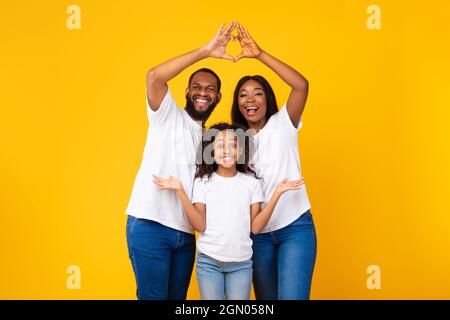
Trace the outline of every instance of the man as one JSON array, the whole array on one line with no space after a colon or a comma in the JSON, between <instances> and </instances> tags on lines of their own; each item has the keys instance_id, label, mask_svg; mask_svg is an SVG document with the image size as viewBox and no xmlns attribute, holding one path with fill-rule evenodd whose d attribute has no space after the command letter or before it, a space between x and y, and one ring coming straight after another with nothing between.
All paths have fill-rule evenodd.
<instances>
[{"instance_id":1,"label":"man","mask_svg":"<svg viewBox=\"0 0 450 320\"><path fill-rule=\"evenodd\" d=\"M126 211L128 215L127 228L127 239L129 255L136 278L138 299L186 299L187 292L195 258L195 237L194 232L183 212L181 204L175 193L158 190L152 182L152 174L162 177L177 176L183 184L186 191L191 191L195 172L195 159L197 148L201 142L202 129L209 116L221 99L220 87L221 83L219 78L211 69L199 69L191 75L186 93L186 106L183 110L178 108L166 83L189 66L207 57L222 58L235 61L225 50L228 43L233 37L231 33L236 24L233 23L223 31L223 23L214 38L205 46L172 59L149 70L147 77L147 116L150 124L142 161Z\"/></svg>"}]
</instances>

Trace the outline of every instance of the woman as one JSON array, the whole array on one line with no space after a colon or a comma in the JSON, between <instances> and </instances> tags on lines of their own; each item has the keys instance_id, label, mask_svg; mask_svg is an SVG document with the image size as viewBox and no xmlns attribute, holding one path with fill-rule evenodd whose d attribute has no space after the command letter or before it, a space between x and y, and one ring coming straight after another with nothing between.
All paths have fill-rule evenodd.
<instances>
[{"instance_id":1,"label":"woman","mask_svg":"<svg viewBox=\"0 0 450 320\"><path fill-rule=\"evenodd\" d=\"M261 76L244 76L235 87L232 111L233 123L250 129L254 136L255 149L252 158L257 175L263 179L263 188L266 199L270 199L278 182L282 179L295 180L302 177L298 145L298 131L302 125L301 116L308 96L308 82L300 73L261 49L242 25L237 24L238 37L243 51L236 59L253 58L258 60L275 72L279 77L291 87L290 95L285 105L278 111L275 95L269 83ZM253 235L253 259L254 266L253 283L257 299L309 299L316 254L316 236L314 224L310 210L310 204L305 186L299 190L292 191L280 199L267 226L257 235Z\"/></svg>"}]
</instances>

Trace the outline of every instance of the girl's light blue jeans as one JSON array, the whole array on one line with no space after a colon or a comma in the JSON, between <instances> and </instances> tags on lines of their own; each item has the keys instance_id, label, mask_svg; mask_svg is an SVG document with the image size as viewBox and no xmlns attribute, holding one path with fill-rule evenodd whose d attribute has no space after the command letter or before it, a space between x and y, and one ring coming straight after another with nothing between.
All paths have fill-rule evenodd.
<instances>
[{"instance_id":1,"label":"girl's light blue jeans","mask_svg":"<svg viewBox=\"0 0 450 320\"><path fill-rule=\"evenodd\" d=\"M249 300L250 296L252 277L252 259L241 262L222 262L214 259L198 251L196 270L201 297L204 300Z\"/></svg>"}]
</instances>

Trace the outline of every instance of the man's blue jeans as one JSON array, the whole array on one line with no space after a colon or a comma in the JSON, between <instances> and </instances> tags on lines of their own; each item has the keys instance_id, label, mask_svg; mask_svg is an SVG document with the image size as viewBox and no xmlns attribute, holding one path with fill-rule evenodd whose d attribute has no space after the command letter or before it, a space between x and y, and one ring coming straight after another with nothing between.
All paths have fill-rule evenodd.
<instances>
[{"instance_id":1,"label":"man's blue jeans","mask_svg":"<svg viewBox=\"0 0 450 320\"><path fill-rule=\"evenodd\" d=\"M157 300L161 299L178 300L182 300L186 299L187 292L195 259L195 235L170 228L154 221L143 219L139 219L129 215L128 218L126 232L129 254L136 280L137 286L137 296L139 300Z\"/></svg>"},{"instance_id":2,"label":"man's blue jeans","mask_svg":"<svg viewBox=\"0 0 450 320\"><path fill-rule=\"evenodd\" d=\"M309 300L310 294L312 277L315 263L317 246L315 229L313 219L310 211L308 210L295 221L283 228L273 232L263 233L256 235L252 235L253 245L253 282L256 299L261 300Z\"/></svg>"}]
</instances>

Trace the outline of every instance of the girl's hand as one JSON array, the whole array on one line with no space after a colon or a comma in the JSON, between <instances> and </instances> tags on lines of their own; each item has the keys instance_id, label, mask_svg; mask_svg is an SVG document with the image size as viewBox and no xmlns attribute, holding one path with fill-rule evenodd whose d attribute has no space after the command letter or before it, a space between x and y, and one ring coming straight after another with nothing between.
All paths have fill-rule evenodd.
<instances>
[{"instance_id":1,"label":"girl's hand","mask_svg":"<svg viewBox=\"0 0 450 320\"><path fill-rule=\"evenodd\" d=\"M261 53L261 50L257 44L253 39L248 32L246 28L245 28L240 24L238 22L237 26L238 34L237 38L239 41L242 48L242 53L238 56L235 59L236 62L242 58L254 58L258 57Z\"/></svg>"},{"instance_id":2,"label":"girl's hand","mask_svg":"<svg viewBox=\"0 0 450 320\"><path fill-rule=\"evenodd\" d=\"M236 22L232 22L224 31L222 31L224 24L221 25L214 38L204 47L209 57L220 58L227 59L235 62L235 58L230 55L226 52L226 48L229 41L235 38L230 34L236 26Z\"/></svg>"},{"instance_id":3,"label":"girl's hand","mask_svg":"<svg viewBox=\"0 0 450 320\"><path fill-rule=\"evenodd\" d=\"M285 178L276 186L275 192L282 194L287 191L290 190L299 190L304 184L304 179L302 178L297 180L289 181Z\"/></svg>"},{"instance_id":4,"label":"girl's hand","mask_svg":"<svg viewBox=\"0 0 450 320\"><path fill-rule=\"evenodd\" d=\"M182 190L182 185L180 181L175 177L171 176L167 179L166 179L153 175L153 181L157 187L161 190L171 190L178 191Z\"/></svg>"}]
</instances>

